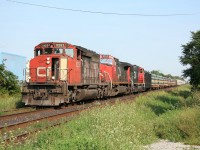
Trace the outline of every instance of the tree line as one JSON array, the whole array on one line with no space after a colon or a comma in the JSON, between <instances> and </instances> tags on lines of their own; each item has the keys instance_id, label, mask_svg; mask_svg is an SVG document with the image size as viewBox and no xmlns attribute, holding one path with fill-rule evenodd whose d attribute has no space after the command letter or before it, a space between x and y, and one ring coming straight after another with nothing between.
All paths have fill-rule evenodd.
<instances>
[{"instance_id":1,"label":"tree line","mask_svg":"<svg viewBox=\"0 0 200 150\"><path fill-rule=\"evenodd\" d=\"M168 74L166 75L162 73L158 70L153 70L152 69L151 74L153 74L164 77L173 79L184 80L183 77L175 76L170 75L172 74Z\"/></svg>"}]
</instances>

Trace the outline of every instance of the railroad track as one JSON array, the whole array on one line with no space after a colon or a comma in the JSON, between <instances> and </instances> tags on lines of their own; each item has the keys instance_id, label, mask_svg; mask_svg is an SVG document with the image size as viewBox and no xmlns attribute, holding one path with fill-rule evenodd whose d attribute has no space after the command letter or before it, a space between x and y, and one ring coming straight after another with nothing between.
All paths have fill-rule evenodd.
<instances>
[{"instance_id":1,"label":"railroad track","mask_svg":"<svg viewBox=\"0 0 200 150\"><path fill-rule=\"evenodd\" d=\"M25 139L31 135L33 135L41 131L47 130L53 127L59 126L60 125L64 123L66 123L74 118L75 117L67 117L63 120L65 121L61 120L54 122L50 122L47 126L32 130L27 132L23 132L10 137L11 136L5 135L4 134L3 141L7 144L9 144L11 141L16 143L22 141L27 140Z\"/></svg>"},{"instance_id":2,"label":"railroad track","mask_svg":"<svg viewBox=\"0 0 200 150\"><path fill-rule=\"evenodd\" d=\"M86 108L82 106L81 106L79 107L68 107L63 109L57 110L52 108L48 109L35 111L22 113L14 114L10 115L0 116L0 131L2 131L4 129L9 130L17 128L20 128L25 126L30 123L33 123L37 121L41 121L41 120L53 118L53 117L58 116L72 112L80 110L83 108Z\"/></svg>"},{"instance_id":3,"label":"railroad track","mask_svg":"<svg viewBox=\"0 0 200 150\"><path fill-rule=\"evenodd\" d=\"M40 110L32 112L28 112L16 114L1 116L0 117L0 130L2 137L3 135L3 140L9 143L12 139L15 139L15 141L19 141L32 134L42 130L57 126L63 123L62 117L63 119L64 117L64 122L66 122L70 120L75 116L76 116L82 111L96 107L101 107L105 104L114 104L117 98L120 102L121 101L135 97L134 95L129 95L118 98L120 97L118 97L106 100L98 101L93 101L92 103L88 103L81 105L77 105L68 107L61 109L56 109ZM19 128L23 129L24 128L35 123L41 122L43 121L48 121L48 125L44 127L34 130L18 134L11 137L9 135L5 134L9 131L17 130ZM60 121L56 121L59 120L60 118Z\"/></svg>"},{"instance_id":4,"label":"railroad track","mask_svg":"<svg viewBox=\"0 0 200 150\"><path fill-rule=\"evenodd\" d=\"M125 100L130 100L130 98L132 102L134 98L138 96L147 94L149 92L143 92L145 93L140 93L136 95L128 95L120 97L116 97L105 100L99 101L93 101L92 103L88 103L81 105L76 105L60 109L54 109L48 108L50 109L39 110L31 112L20 113L16 114L1 116L0 117L0 131L2 135L8 131L13 130L15 130L19 128L24 128L34 123L40 122L43 121L48 121L48 126L44 127L34 130L27 132L21 133L11 138L15 138L16 141L23 139L23 138L33 134L33 133L59 125L63 123L63 121L56 121L62 118L64 118L65 122L69 121L70 120L75 116L76 116L82 111L96 107L101 107L105 104L115 104L117 98L118 102L128 102ZM12 139L8 136L4 135L3 137L4 141L8 142ZM165 89L168 90L170 89Z\"/></svg>"},{"instance_id":5,"label":"railroad track","mask_svg":"<svg viewBox=\"0 0 200 150\"><path fill-rule=\"evenodd\" d=\"M24 107L20 108L13 109L2 111L2 114L0 116L10 115L14 114L27 112L31 111L35 111L36 109L37 108L27 107Z\"/></svg>"}]
</instances>

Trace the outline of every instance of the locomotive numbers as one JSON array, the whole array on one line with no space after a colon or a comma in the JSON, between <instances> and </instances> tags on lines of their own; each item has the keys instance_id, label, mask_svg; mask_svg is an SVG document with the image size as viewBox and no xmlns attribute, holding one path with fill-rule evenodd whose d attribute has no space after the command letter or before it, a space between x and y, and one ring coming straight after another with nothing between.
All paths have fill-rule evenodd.
<instances>
[{"instance_id":1,"label":"locomotive numbers","mask_svg":"<svg viewBox=\"0 0 200 150\"><path fill-rule=\"evenodd\" d=\"M47 48L51 46L51 44L43 44L42 46L45 48Z\"/></svg>"},{"instance_id":2,"label":"locomotive numbers","mask_svg":"<svg viewBox=\"0 0 200 150\"><path fill-rule=\"evenodd\" d=\"M54 47L59 47L60 48L64 47L64 44L58 43L54 45L56 46Z\"/></svg>"},{"instance_id":3,"label":"locomotive numbers","mask_svg":"<svg viewBox=\"0 0 200 150\"><path fill-rule=\"evenodd\" d=\"M56 42L55 47L59 48L63 48L65 45L62 43L57 43ZM54 45L51 45L53 44L48 43L44 44L41 46L45 48L49 48Z\"/></svg>"}]
</instances>

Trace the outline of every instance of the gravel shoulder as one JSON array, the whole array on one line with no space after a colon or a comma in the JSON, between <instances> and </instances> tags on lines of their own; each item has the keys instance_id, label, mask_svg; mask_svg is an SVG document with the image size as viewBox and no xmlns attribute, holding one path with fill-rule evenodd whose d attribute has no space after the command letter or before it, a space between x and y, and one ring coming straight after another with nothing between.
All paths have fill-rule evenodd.
<instances>
[{"instance_id":1,"label":"gravel shoulder","mask_svg":"<svg viewBox=\"0 0 200 150\"><path fill-rule=\"evenodd\" d=\"M148 150L200 150L200 146L190 145L186 145L182 143L176 143L165 140L161 140L159 141L154 143L150 145L145 146L144 148Z\"/></svg>"}]
</instances>

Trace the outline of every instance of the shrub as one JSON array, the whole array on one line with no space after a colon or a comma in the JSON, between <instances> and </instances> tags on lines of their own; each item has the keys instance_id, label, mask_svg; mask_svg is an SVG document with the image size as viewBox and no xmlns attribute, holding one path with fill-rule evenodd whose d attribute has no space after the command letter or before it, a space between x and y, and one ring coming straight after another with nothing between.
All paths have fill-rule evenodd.
<instances>
[{"instance_id":1,"label":"shrub","mask_svg":"<svg viewBox=\"0 0 200 150\"><path fill-rule=\"evenodd\" d=\"M17 80L17 76L16 76L11 72L5 69L5 65L4 64L0 64L0 94L4 94L6 93L13 94L19 92L20 92L20 88L19 84Z\"/></svg>"},{"instance_id":2,"label":"shrub","mask_svg":"<svg viewBox=\"0 0 200 150\"><path fill-rule=\"evenodd\" d=\"M186 108L182 110L177 110L170 112L167 113L156 119L155 124L155 131L157 136L162 139L168 139L172 141L181 141L190 144L199 144L200 138L200 116L199 107L194 107L196 108Z\"/></svg>"}]
</instances>

